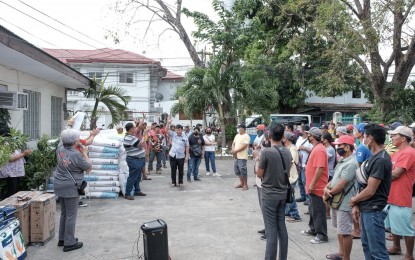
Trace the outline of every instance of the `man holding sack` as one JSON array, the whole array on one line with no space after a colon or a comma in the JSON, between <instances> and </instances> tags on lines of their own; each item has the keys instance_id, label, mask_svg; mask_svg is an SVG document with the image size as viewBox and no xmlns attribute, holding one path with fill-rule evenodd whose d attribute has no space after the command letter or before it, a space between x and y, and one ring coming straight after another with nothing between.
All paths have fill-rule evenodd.
<instances>
[{"instance_id":1,"label":"man holding sack","mask_svg":"<svg viewBox=\"0 0 415 260\"><path fill-rule=\"evenodd\" d=\"M353 222L351 213L352 209L349 203L350 198L356 194L355 186L354 185L356 177L356 170L359 170L358 164L356 159L353 155L354 145L354 138L347 135L343 135L335 142L332 144L337 145L337 152L342 158L335 168L335 172L332 179L324 189L324 195L323 199L330 205L331 209L332 223L333 227L337 228L337 236L339 243L339 249L338 253L329 254L325 257L328 259L340 259L349 260L352 247L352 238Z\"/></svg>"}]
</instances>

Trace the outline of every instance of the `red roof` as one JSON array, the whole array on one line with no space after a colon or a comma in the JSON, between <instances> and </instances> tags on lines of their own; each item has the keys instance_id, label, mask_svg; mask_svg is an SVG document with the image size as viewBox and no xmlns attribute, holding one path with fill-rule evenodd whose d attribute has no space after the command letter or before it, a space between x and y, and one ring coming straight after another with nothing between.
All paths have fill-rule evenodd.
<instances>
[{"instance_id":1,"label":"red roof","mask_svg":"<svg viewBox=\"0 0 415 260\"><path fill-rule=\"evenodd\" d=\"M165 75L162 79L163 80L183 80L184 78L183 76L176 74L170 71L167 71L166 77Z\"/></svg>"},{"instance_id":2,"label":"red roof","mask_svg":"<svg viewBox=\"0 0 415 260\"><path fill-rule=\"evenodd\" d=\"M67 64L70 63L113 63L136 64L160 64L160 62L135 53L123 50L118 49L102 48L104 49L88 50L60 49L42 49L46 52L52 56Z\"/></svg>"}]
</instances>

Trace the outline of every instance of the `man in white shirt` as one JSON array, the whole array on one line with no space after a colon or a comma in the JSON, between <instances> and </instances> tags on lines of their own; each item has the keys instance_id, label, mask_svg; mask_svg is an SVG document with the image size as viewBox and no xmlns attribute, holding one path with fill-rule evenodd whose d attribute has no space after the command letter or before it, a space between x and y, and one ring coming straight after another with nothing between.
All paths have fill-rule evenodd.
<instances>
[{"instance_id":1,"label":"man in white shirt","mask_svg":"<svg viewBox=\"0 0 415 260\"><path fill-rule=\"evenodd\" d=\"M308 142L307 135L306 131L309 131L310 127L308 125L304 125L301 130L301 134L297 140L296 144L297 150L298 148L300 159L299 157L299 162L301 165L301 170L298 179L298 183L300 190L300 197L296 199L296 202L306 202L307 199L308 201L308 197L305 190L306 179L305 174L305 169L307 160L313 146Z\"/></svg>"}]
</instances>

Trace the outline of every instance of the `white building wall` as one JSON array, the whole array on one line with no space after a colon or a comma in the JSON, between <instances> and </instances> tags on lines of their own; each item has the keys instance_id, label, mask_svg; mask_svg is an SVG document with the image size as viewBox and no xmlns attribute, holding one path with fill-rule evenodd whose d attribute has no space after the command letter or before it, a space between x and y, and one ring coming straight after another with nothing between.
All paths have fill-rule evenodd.
<instances>
[{"instance_id":1,"label":"white building wall","mask_svg":"<svg viewBox=\"0 0 415 260\"><path fill-rule=\"evenodd\" d=\"M53 96L62 98L65 104L65 88L52 83L22 72L0 66L0 84L6 85L8 91L14 91L23 92L23 90L27 90L39 92L41 93L40 118L40 135L46 134L50 136L51 134L51 97ZM11 127L23 131L23 110L10 110L11 120ZM64 112L62 107L61 112L63 121Z\"/></svg>"},{"instance_id":2,"label":"white building wall","mask_svg":"<svg viewBox=\"0 0 415 260\"><path fill-rule=\"evenodd\" d=\"M361 98L354 98L352 97L352 93L351 91L346 93L341 96L333 97L320 97L316 95L312 92L308 92L309 96L305 101L307 103L322 103L341 104L363 104L369 102L365 97L363 91L361 94Z\"/></svg>"},{"instance_id":3,"label":"white building wall","mask_svg":"<svg viewBox=\"0 0 415 260\"><path fill-rule=\"evenodd\" d=\"M163 100L161 101L167 101L174 100L177 89L182 83L182 81L176 81L166 80L162 80L159 84L158 89L158 93L162 94L163 96Z\"/></svg>"}]
</instances>

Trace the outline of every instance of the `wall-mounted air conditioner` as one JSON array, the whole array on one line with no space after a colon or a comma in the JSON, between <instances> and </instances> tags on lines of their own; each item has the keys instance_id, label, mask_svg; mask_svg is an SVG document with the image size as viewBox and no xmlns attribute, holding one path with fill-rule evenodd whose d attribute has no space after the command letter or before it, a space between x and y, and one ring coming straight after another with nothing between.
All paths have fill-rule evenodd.
<instances>
[{"instance_id":1,"label":"wall-mounted air conditioner","mask_svg":"<svg viewBox=\"0 0 415 260\"><path fill-rule=\"evenodd\" d=\"M12 110L27 110L28 108L28 94L11 91L0 91L0 108L2 108Z\"/></svg>"}]
</instances>

